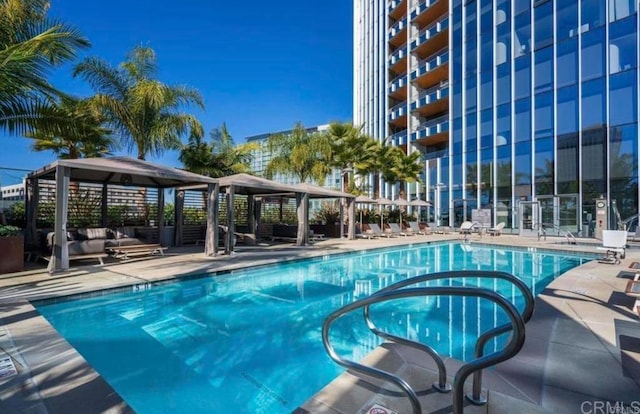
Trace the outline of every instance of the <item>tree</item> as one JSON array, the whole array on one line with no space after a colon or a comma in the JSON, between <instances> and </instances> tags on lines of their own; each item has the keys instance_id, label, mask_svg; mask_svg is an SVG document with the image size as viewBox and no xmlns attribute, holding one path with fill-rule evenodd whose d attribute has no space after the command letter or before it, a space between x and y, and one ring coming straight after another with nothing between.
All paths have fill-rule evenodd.
<instances>
[{"instance_id":1,"label":"tree","mask_svg":"<svg viewBox=\"0 0 640 414\"><path fill-rule=\"evenodd\" d=\"M68 127L56 134L47 130L37 130L24 135L35 140L31 148L35 151L52 151L58 158L67 159L73 159L89 157L101 157L109 154L115 144L111 135L111 131L103 127L103 117L85 100L65 97L58 103L52 105L51 110L57 112L61 118L68 118Z\"/></svg>"},{"instance_id":2,"label":"tree","mask_svg":"<svg viewBox=\"0 0 640 414\"><path fill-rule=\"evenodd\" d=\"M97 93L91 100L95 106L104 112L108 123L120 137L124 146L137 152L138 159L144 160L149 155L159 155L168 149L179 149L181 144L180 137L189 131L193 134L202 134L202 126L193 115L178 112L183 106L194 104L204 108L203 99L196 90L183 86L169 86L156 79L158 69L155 53L151 48L139 46L132 50L125 61L115 68L103 60L95 57L85 59L74 69L74 76L80 76L89 82Z\"/></svg>"},{"instance_id":3,"label":"tree","mask_svg":"<svg viewBox=\"0 0 640 414\"><path fill-rule=\"evenodd\" d=\"M332 166L349 173L343 175L343 188L351 190L356 190L349 177L354 173L364 177L373 171L378 153L378 145L374 139L362 133L362 127L357 128L348 123L332 123L326 132L327 138L330 144L331 151L330 162Z\"/></svg>"},{"instance_id":4,"label":"tree","mask_svg":"<svg viewBox=\"0 0 640 414\"><path fill-rule=\"evenodd\" d=\"M309 133L301 123L297 123L290 135L276 134L269 137L267 141L267 148L272 156L265 170L265 177L271 179L277 173L292 175L301 182L306 182L310 180L314 180L322 185L331 169L329 165L331 150L326 135L319 133Z\"/></svg>"},{"instance_id":5,"label":"tree","mask_svg":"<svg viewBox=\"0 0 640 414\"><path fill-rule=\"evenodd\" d=\"M89 46L89 42L74 28L54 19L47 18L46 14L50 5L50 0L0 0L0 127L11 134L21 134L27 131L44 130L55 134L66 128L67 120L59 117L55 111L50 111L50 104L63 95L45 80L49 70L73 59L76 55L77 50Z\"/></svg>"},{"instance_id":6,"label":"tree","mask_svg":"<svg viewBox=\"0 0 640 414\"><path fill-rule=\"evenodd\" d=\"M394 146L379 145L378 150L377 163L374 168L381 174L384 181L391 184L400 183L400 192L404 192L404 182L412 183L420 181L420 174L422 170L422 166L419 161L420 159L420 152L413 152L407 155L401 148Z\"/></svg>"},{"instance_id":7,"label":"tree","mask_svg":"<svg viewBox=\"0 0 640 414\"><path fill-rule=\"evenodd\" d=\"M246 173L250 172L250 165L252 158L252 151L258 149L257 143L247 143L236 146L224 123L221 127L215 129L210 132L210 142L204 141L203 137L197 134L190 135L188 144L182 146L179 158L186 170L211 177L220 177L240 173Z\"/></svg>"}]
</instances>

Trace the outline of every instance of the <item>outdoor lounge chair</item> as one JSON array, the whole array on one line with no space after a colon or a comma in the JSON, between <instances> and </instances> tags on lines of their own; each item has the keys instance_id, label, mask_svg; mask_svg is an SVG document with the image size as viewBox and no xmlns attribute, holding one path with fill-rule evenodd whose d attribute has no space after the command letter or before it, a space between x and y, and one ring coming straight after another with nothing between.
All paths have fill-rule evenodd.
<instances>
[{"instance_id":1,"label":"outdoor lounge chair","mask_svg":"<svg viewBox=\"0 0 640 414\"><path fill-rule=\"evenodd\" d=\"M426 230L421 229L418 223L419 222L408 222L409 226L409 227L413 233L414 234L420 234L425 235L430 234L430 230L428 233Z\"/></svg>"},{"instance_id":2,"label":"outdoor lounge chair","mask_svg":"<svg viewBox=\"0 0 640 414\"><path fill-rule=\"evenodd\" d=\"M409 235L410 233L403 231L398 223L388 223L388 224L390 227L391 233L397 235L405 236L405 237Z\"/></svg>"},{"instance_id":3,"label":"outdoor lounge chair","mask_svg":"<svg viewBox=\"0 0 640 414\"><path fill-rule=\"evenodd\" d=\"M505 223L504 222L500 222L494 227L487 230L488 235L497 236L501 235L503 229L505 225Z\"/></svg>"},{"instance_id":4,"label":"outdoor lounge chair","mask_svg":"<svg viewBox=\"0 0 640 414\"><path fill-rule=\"evenodd\" d=\"M464 234L467 235L471 234L474 226L474 223L470 221L466 221L461 224L459 231L460 234Z\"/></svg>"},{"instance_id":5,"label":"outdoor lounge chair","mask_svg":"<svg viewBox=\"0 0 640 414\"><path fill-rule=\"evenodd\" d=\"M392 233L387 232L383 232L377 224L369 223L369 227L373 235L380 237L384 236L388 238L392 237L396 237L396 235Z\"/></svg>"},{"instance_id":6,"label":"outdoor lounge chair","mask_svg":"<svg viewBox=\"0 0 640 414\"><path fill-rule=\"evenodd\" d=\"M598 250L605 251L605 256L599 260L600 263L619 264L621 259L625 259L627 232L623 230L603 230L602 235L602 246L597 247Z\"/></svg>"}]
</instances>

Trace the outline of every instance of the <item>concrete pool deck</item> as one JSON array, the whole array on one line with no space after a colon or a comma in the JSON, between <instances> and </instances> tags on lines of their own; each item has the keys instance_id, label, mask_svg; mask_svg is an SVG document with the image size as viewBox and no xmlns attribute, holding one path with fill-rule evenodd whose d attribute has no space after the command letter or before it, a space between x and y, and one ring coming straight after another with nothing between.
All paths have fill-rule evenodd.
<instances>
[{"instance_id":1,"label":"concrete pool deck","mask_svg":"<svg viewBox=\"0 0 640 414\"><path fill-rule=\"evenodd\" d=\"M201 248L171 248L164 257L95 266L74 267L68 272L52 275L40 270L0 276L0 363L7 354L15 364L17 375L0 378L0 412L27 413L71 413L82 407L84 412L132 412L112 389L86 362L38 313L28 302L121 287L131 290L138 286L191 274L213 272L348 251L430 241L461 240L458 234L366 240L327 240L304 247L285 245L242 247L234 255L204 258ZM623 294L628 277L634 273L628 267L631 262L640 260L640 247L631 247L620 265L608 265L593 261L572 270L552 282L536 300L536 313L527 326L527 340L521 353L487 373L484 385L490 389L489 406L479 407L480 412L506 412L499 407L519 401L537 412L573 413L593 409L595 404L620 402L640 410L640 323L632 311L633 299ZM355 413L373 404L381 393L358 394L350 380L336 386L332 383L301 408L299 412ZM558 244L562 239L537 240L504 235L497 237L473 237L470 242L597 253L596 246ZM450 396L448 405L435 409L439 414L450 411ZM404 413L401 400L395 412ZM346 398L347 392L356 392L357 397ZM339 401L352 401L350 406L341 405ZM379 348L376 353L392 351ZM456 361L449 360L447 364L455 366Z\"/></svg>"}]
</instances>

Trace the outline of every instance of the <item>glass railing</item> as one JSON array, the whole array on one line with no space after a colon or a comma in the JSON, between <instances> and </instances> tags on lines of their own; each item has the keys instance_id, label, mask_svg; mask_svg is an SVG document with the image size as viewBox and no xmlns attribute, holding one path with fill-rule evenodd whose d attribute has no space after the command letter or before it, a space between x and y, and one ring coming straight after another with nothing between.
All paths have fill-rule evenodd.
<instances>
[{"instance_id":1,"label":"glass railing","mask_svg":"<svg viewBox=\"0 0 640 414\"><path fill-rule=\"evenodd\" d=\"M447 114L443 116L429 120L421 124L416 131L411 134L411 140L413 141L424 138L444 132L449 131L449 119Z\"/></svg>"},{"instance_id":2,"label":"glass railing","mask_svg":"<svg viewBox=\"0 0 640 414\"><path fill-rule=\"evenodd\" d=\"M428 89L419 94L419 98L413 102L412 101L411 108L412 111L439 100L448 96L449 94L449 88L447 84L443 85L438 85L434 87Z\"/></svg>"},{"instance_id":3,"label":"glass railing","mask_svg":"<svg viewBox=\"0 0 640 414\"><path fill-rule=\"evenodd\" d=\"M407 78L408 78L406 74L398 76L391 81L388 89L388 93L392 93L406 86L407 84Z\"/></svg>"},{"instance_id":4,"label":"glass railing","mask_svg":"<svg viewBox=\"0 0 640 414\"><path fill-rule=\"evenodd\" d=\"M392 0L389 2L388 9L388 13L390 13L398 7L404 0Z\"/></svg>"},{"instance_id":5,"label":"glass railing","mask_svg":"<svg viewBox=\"0 0 640 414\"><path fill-rule=\"evenodd\" d=\"M436 35L448 28L448 17L444 17L442 20L435 22L428 27L421 31L415 39L411 43L411 50L415 49L418 46L425 43Z\"/></svg>"},{"instance_id":6,"label":"glass railing","mask_svg":"<svg viewBox=\"0 0 640 414\"><path fill-rule=\"evenodd\" d=\"M423 154L423 160L429 160L443 157L447 155L448 151L449 150L444 150L428 152Z\"/></svg>"},{"instance_id":7,"label":"glass railing","mask_svg":"<svg viewBox=\"0 0 640 414\"><path fill-rule=\"evenodd\" d=\"M438 67L448 62L449 55L448 50L445 48L427 58L420 62L415 70L411 74L411 80L414 80L428 72L433 70Z\"/></svg>"},{"instance_id":8,"label":"glass railing","mask_svg":"<svg viewBox=\"0 0 640 414\"><path fill-rule=\"evenodd\" d=\"M400 47L390 55L389 60L390 65L393 65L399 61L407 55L407 45L406 43Z\"/></svg>"},{"instance_id":9,"label":"glass railing","mask_svg":"<svg viewBox=\"0 0 640 414\"><path fill-rule=\"evenodd\" d=\"M396 35L407 27L407 18L405 17L394 24L389 30L388 40L389 40L396 36Z\"/></svg>"},{"instance_id":10,"label":"glass railing","mask_svg":"<svg viewBox=\"0 0 640 414\"><path fill-rule=\"evenodd\" d=\"M406 102L400 102L402 103L396 105L389 110L388 122L389 121L391 121L406 115L407 113L407 107Z\"/></svg>"},{"instance_id":11,"label":"glass railing","mask_svg":"<svg viewBox=\"0 0 640 414\"><path fill-rule=\"evenodd\" d=\"M395 133L392 135L388 137L388 142L393 144L394 145L403 145L407 143L407 130L402 130L402 131Z\"/></svg>"},{"instance_id":12,"label":"glass railing","mask_svg":"<svg viewBox=\"0 0 640 414\"><path fill-rule=\"evenodd\" d=\"M414 19L421 14L431 6L439 1L445 1L443 0L426 0L418 5L411 13L410 17L412 21Z\"/></svg>"}]
</instances>

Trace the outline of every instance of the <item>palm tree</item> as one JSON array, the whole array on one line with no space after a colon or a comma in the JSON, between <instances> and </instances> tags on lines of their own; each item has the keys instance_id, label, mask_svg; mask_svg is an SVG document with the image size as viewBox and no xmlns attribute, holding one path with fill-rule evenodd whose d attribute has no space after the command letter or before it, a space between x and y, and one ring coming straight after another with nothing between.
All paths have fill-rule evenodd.
<instances>
[{"instance_id":1,"label":"palm tree","mask_svg":"<svg viewBox=\"0 0 640 414\"><path fill-rule=\"evenodd\" d=\"M346 123L332 123L326 132L327 138L331 147L331 165L339 169L344 172L350 172L343 175L343 188L355 190L349 176L354 173L364 176L374 171L376 160L378 153L378 146L375 140L368 136L362 133L362 127L357 128L350 124Z\"/></svg>"},{"instance_id":2,"label":"palm tree","mask_svg":"<svg viewBox=\"0 0 640 414\"><path fill-rule=\"evenodd\" d=\"M60 102L51 106L50 110L58 113L60 117L68 119L68 127L56 134L46 130L37 130L24 135L35 140L32 149L36 151L52 151L58 158L67 159L74 159L86 157L99 157L110 154L110 150L114 148L114 143L111 131L103 127L103 119L99 112L94 110L87 100L81 100L73 98L62 98Z\"/></svg>"},{"instance_id":3,"label":"palm tree","mask_svg":"<svg viewBox=\"0 0 640 414\"><path fill-rule=\"evenodd\" d=\"M229 133L224 122L221 127L215 129L210 132L210 143L204 141L202 135L194 134L190 135L188 144L182 146L179 158L186 170L211 177L220 177L240 173L246 173L250 172L250 165L252 158L252 152L258 148L257 143L248 143L235 146L233 139Z\"/></svg>"},{"instance_id":4,"label":"palm tree","mask_svg":"<svg viewBox=\"0 0 640 414\"><path fill-rule=\"evenodd\" d=\"M56 134L67 126L66 119L59 118L55 110L51 111L50 104L63 94L47 82L46 77L49 70L73 59L78 49L88 47L89 43L76 29L61 22L45 17L51 2L47 0L0 0L0 127L11 134L19 134L36 129L44 130Z\"/></svg>"},{"instance_id":5,"label":"palm tree","mask_svg":"<svg viewBox=\"0 0 640 414\"><path fill-rule=\"evenodd\" d=\"M196 90L183 86L169 86L156 79L158 69L155 54L151 48L139 46L132 50L125 61L115 68L100 58L88 58L75 67L74 76L79 76L88 81L97 92L91 101L106 114L108 123L120 137L124 145L130 150L136 150L138 159L143 160L149 155L159 155L168 149L178 149L181 144L180 137L190 130L196 134L202 134L202 126L193 115L177 112L185 105L195 104L203 108L203 100Z\"/></svg>"},{"instance_id":6,"label":"palm tree","mask_svg":"<svg viewBox=\"0 0 640 414\"><path fill-rule=\"evenodd\" d=\"M404 192L404 183L418 182L420 179L420 174L422 170L422 166L419 162L420 158L420 153L416 151L407 155L401 148L394 146L379 145L378 149L378 153L376 169L381 175L384 181L391 184L400 183L400 193Z\"/></svg>"},{"instance_id":7,"label":"palm tree","mask_svg":"<svg viewBox=\"0 0 640 414\"><path fill-rule=\"evenodd\" d=\"M290 135L278 134L270 136L267 141L267 149L272 156L265 170L265 177L271 179L276 173L291 175L303 183L313 179L322 185L331 169L329 163L331 151L326 135L319 133L309 133L301 123L297 123Z\"/></svg>"}]
</instances>

